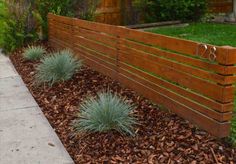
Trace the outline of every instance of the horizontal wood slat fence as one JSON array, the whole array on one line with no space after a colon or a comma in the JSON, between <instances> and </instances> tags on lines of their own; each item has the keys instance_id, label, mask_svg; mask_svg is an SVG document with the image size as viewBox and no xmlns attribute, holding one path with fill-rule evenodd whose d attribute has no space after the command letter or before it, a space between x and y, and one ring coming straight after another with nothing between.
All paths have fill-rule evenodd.
<instances>
[{"instance_id":1,"label":"horizontal wood slat fence","mask_svg":"<svg viewBox=\"0 0 236 164\"><path fill-rule=\"evenodd\" d=\"M48 14L49 28L49 43L56 48L69 48L73 50L77 56L83 59L85 63L94 69L117 80L124 85L131 88L156 103L164 106L180 116L188 120L218 137L224 137L229 135L230 129L230 121L232 117L234 93L234 89L236 66L236 49L231 47L215 47L211 45L205 45L195 42L130 29L123 27L103 24Z\"/></svg>"}]
</instances>

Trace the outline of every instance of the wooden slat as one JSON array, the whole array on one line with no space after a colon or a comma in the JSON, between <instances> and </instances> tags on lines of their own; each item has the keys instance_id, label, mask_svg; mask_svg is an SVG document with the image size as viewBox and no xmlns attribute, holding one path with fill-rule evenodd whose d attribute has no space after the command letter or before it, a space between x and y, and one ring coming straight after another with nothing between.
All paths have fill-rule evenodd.
<instances>
[{"instance_id":1,"label":"wooden slat","mask_svg":"<svg viewBox=\"0 0 236 164\"><path fill-rule=\"evenodd\" d=\"M227 49L225 57L225 59L224 59L227 64L228 62L228 66L230 63L232 65L236 64L236 57L235 59L236 53L236 48L234 47L227 46L223 46L223 48ZM233 72L234 74L236 73L234 72ZM223 55L222 57L224 57Z\"/></svg>"},{"instance_id":2,"label":"wooden slat","mask_svg":"<svg viewBox=\"0 0 236 164\"><path fill-rule=\"evenodd\" d=\"M95 31L97 32L101 32L116 36L117 36L118 32L120 29L120 27L116 26L115 26L104 24L99 23L95 22L91 22L82 20L74 19L74 25L79 27L82 28Z\"/></svg>"},{"instance_id":3,"label":"wooden slat","mask_svg":"<svg viewBox=\"0 0 236 164\"><path fill-rule=\"evenodd\" d=\"M172 67L167 66L160 63L154 63L153 61L142 58L136 54L127 54L124 52L120 55L119 56L119 60L122 62L128 63L139 68L141 68L149 72L155 73L157 75L169 80L173 82L175 82L196 92L200 93L213 99L217 100L221 102L229 102L233 100L234 87L230 86L226 87L211 83L187 74L181 72L172 68Z\"/></svg>"},{"instance_id":4,"label":"wooden slat","mask_svg":"<svg viewBox=\"0 0 236 164\"><path fill-rule=\"evenodd\" d=\"M58 30L66 32L71 32L72 31L72 27L66 27L62 26L59 24L57 24L53 22L52 23L50 22L51 31L52 30Z\"/></svg>"},{"instance_id":5,"label":"wooden slat","mask_svg":"<svg viewBox=\"0 0 236 164\"><path fill-rule=\"evenodd\" d=\"M78 51L80 50L75 49L77 55L82 59L83 59L84 62L92 68L93 68L99 72L102 72L103 74L108 76L114 79L117 79L117 72L115 70L108 67L107 66L107 65L102 64L92 58L88 57L87 55L82 52Z\"/></svg>"},{"instance_id":6,"label":"wooden slat","mask_svg":"<svg viewBox=\"0 0 236 164\"><path fill-rule=\"evenodd\" d=\"M74 37L71 35L71 33L57 29L53 29L55 30L51 30L50 33L54 36L61 39L62 40L66 42L71 42Z\"/></svg>"},{"instance_id":7,"label":"wooden slat","mask_svg":"<svg viewBox=\"0 0 236 164\"><path fill-rule=\"evenodd\" d=\"M48 21L50 22L47 24L53 25L51 26L56 26L58 28L72 29L73 27L73 22L71 19L70 22L67 24L66 24L62 22L52 19Z\"/></svg>"},{"instance_id":8,"label":"wooden slat","mask_svg":"<svg viewBox=\"0 0 236 164\"><path fill-rule=\"evenodd\" d=\"M98 23L90 22L85 21L81 20L74 19L75 24L82 25L84 26L82 27L92 30L94 30L94 27L96 27L95 31L99 32L103 32L106 31L107 33L111 33L111 31L114 35L116 32L121 30L121 28L117 27L113 28L111 28L115 26L110 26ZM217 66L205 63L204 64L210 69L212 69L216 71L219 71L219 73L223 74L225 73L232 74L236 68L234 67L223 67L225 66L217 67ZM227 60L226 63L231 63L229 64L236 63L236 60L235 55L231 55L236 53L236 50L234 49L232 49L229 54L226 58L220 57L222 56L221 54L219 58L223 58L220 60ZM202 66L202 64L198 64L200 63L195 61L199 67L200 66ZM87 22L87 24L85 25L82 23Z\"/></svg>"},{"instance_id":9,"label":"wooden slat","mask_svg":"<svg viewBox=\"0 0 236 164\"><path fill-rule=\"evenodd\" d=\"M192 56L196 56L196 47L197 49L199 43L187 40L171 37L153 33L140 31L131 29L124 28L120 28L119 35L120 37L133 40L147 44L160 47L163 48L173 51L181 53ZM231 64L235 64L236 62L236 55L232 56L232 61L227 60L227 49L223 47L217 47L216 45L217 50L216 53L216 59L219 63L228 65ZM212 45L208 45L209 49L213 47ZM207 58L209 57L205 56L203 57Z\"/></svg>"},{"instance_id":10,"label":"wooden slat","mask_svg":"<svg viewBox=\"0 0 236 164\"><path fill-rule=\"evenodd\" d=\"M57 31L67 33L67 34L71 34L72 30L72 26L70 27L64 27L59 24L60 25L58 25L53 22L49 22L49 31L53 32Z\"/></svg>"},{"instance_id":11,"label":"wooden slat","mask_svg":"<svg viewBox=\"0 0 236 164\"><path fill-rule=\"evenodd\" d=\"M84 55L88 58L95 61L101 65L102 65L112 70L116 70L115 71L117 70L116 64L116 61L114 59L110 58L107 56L103 55L91 50L86 48L79 45L76 45L76 43L74 49L78 54L82 54Z\"/></svg>"},{"instance_id":12,"label":"wooden slat","mask_svg":"<svg viewBox=\"0 0 236 164\"><path fill-rule=\"evenodd\" d=\"M146 86L159 93L166 96L167 97L174 100L179 103L184 105L187 106L193 110L196 110L201 113L218 121L221 122L227 121L231 119L232 117L232 112L222 113L217 112L206 107L201 105L200 102L198 103L192 101L185 97L179 95L179 94L172 92L166 88L165 88L158 86L158 83L154 84L154 83L147 80L135 74L129 72L129 70L121 69L119 71L120 75L121 74L133 79L133 80L137 82L142 83Z\"/></svg>"},{"instance_id":13,"label":"wooden slat","mask_svg":"<svg viewBox=\"0 0 236 164\"><path fill-rule=\"evenodd\" d=\"M60 22L60 23L72 25L73 19L72 19L68 17L62 16L51 14L49 12L48 16L48 20L55 20L56 22Z\"/></svg>"},{"instance_id":14,"label":"wooden slat","mask_svg":"<svg viewBox=\"0 0 236 164\"><path fill-rule=\"evenodd\" d=\"M97 61L107 66L107 67L111 67L109 68L116 70L116 60L113 59L108 57L108 56L103 55L96 52L88 49L84 47L78 45L74 45L76 46L74 47L76 51L77 52L81 53L85 55L87 55L87 57Z\"/></svg>"},{"instance_id":15,"label":"wooden slat","mask_svg":"<svg viewBox=\"0 0 236 164\"><path fill-rule=\"evenodd\" d=\"M160 58L158 57L142 51L137 51L140 49L135 49L124 46L121 46L120 49L127 53L132 54L137 54L141 57L147 59L166 65L170 66L175 69L179 71L185 72L192 75L197 76L204 79L209 80L213 82L223 84L221 85L228 84L234 84L235 80L235 77L233 76L224 76L213 72L209 72L205 70L199 69L198 68L183 64L180 63L175 61L163 58Z\"/></svg>"},{"instance_id":16,"label":"wooden slat","mask_svg":"<svg viewBox=\"0 0 236 164\"><path fill-rule=\"evenodd\" d=\"M66 42L64 42L59 39L52 36L50 38L50 42L56 43L57 45L58 46L59 46L64 49L67 49L71 47L70 44L69 44Z\"/></svg>"},{"instance_id":17,"label":"wooden slat","mask_svg":"<svg viewBox=\"0 0 236 164\"><path fill-rule=\"evenodd\" d=\"M177 85L175 85L170 82L164 80L141 70L139 70L124 63L119 62L121 63L119 63L121 69L124 69L129 70L135 74L148 80L154 83L169 89L176 93L177 93L193 100L211 109L215 110L219 112L232 112L233 110L234 104L232 103L222 104L218 102L193 92L187 89L181 87Z\"/></svg>"},{"instance_id":18,"label":"wooden slat","mask_svg":"<svg viewBox=\"0 0 236 164\"><path fill-rule=\"evenodd\" d=\"M117 45L117 38L113 36L107 35L100 32L95 32L93 31L80 28L76 29L75 29L74 33L76 36L77 32L80 36L82 36L91 40L97 41L107 45L107 46L116 47Z\"/></svg>"},{"instance_id":19,"label":"wooden slat","mask_svg":"<svg viewBox=\"0 0 236 164\"><path fill-rule=\"evenodd\" d=\"M113 63L106 62L102 60L99 58L97 58L90 54L85 51L80 50L82 49L76 48L75 51L77 54L81 54L87 57L85 58L88 59L95 61L101 65L105 67L115 71L114 67L115 69L115 66L111 64Z\"/></svg>"},{"instance_id":20,"label":"wooden slat","mask_svg":"<svg viewBox=\"0 0 236 164\"><path fill-rule=\"evenodd\" d=\"M217 64L209 63L211 62L206 62L200 59L194 58L187 56L159 49L158 48L146 45L136 42L130 41L125 39L121 39L121 41L120 41L122 45L127 45L125 46L131 47L138 50L141 50L148 53L157 55L158 56L164 57L175 60L179 62L185 63L189 65L197 67L205 70L212 71L217 73L226 75L228 74L230 75L234 73L236 69L236 67L234 66L226 66ZM227 59L230 60L232 59ZM233 56L232 54L231 56Z\"/></svg>"},{"instance_id":21,"label":"wooden slat","mask_svg":"<svg viewBox=\"0 0 236 164\"><path fill-rule=\"evenodd\" d=\"M82 36L77 35L75 36L74 37L75 40L73 41L77 44L81 44L83 46L99 52L104 54L113 58L115 58L116 54L116 50L110 47L108 47L106 46L93 41L82 37Z\"/></svg>"},{"instance_id":22,"label":"wooden slat","mask_svg":"<svg viewBox=\"0 0 236 164\"><path fill-rule=\"evenodd\" d=\"M62 44L61 46L60 43L55 39L51 38L49 44L56 49L57 49L57 50L62 48Z\"/></svg>"},{"instance_id":23,"label":"wooden slat","mask_svg":"<svg viewBox=\"0 0 236 164\"><path fill-rule=\"evenodd\" d=\"M228 135L230 128L230 123L228 122L224 123L220 123L208 117L207 117L200 113L192 110L184 105L180 104L164 95L159 94L159 93L154 91L143 84L136 82L138 81L133 80L128 77L124 75L120 74L119 77L119 81L125 85L137 91L146 97L159 104L162 104L173 112L186 119L187 119L196 124L202 128L206 130L212 134L219 137L223 137L228 136Z\"/></svg>"},{"instance_id":24,"label":"wooden slat","mask_svg":"<svg viewBox=\"0 0 236 164\"><path fill-rule=\"evenodd\" d=\"M51 37L55 38L65 45L69 48L71 48L72 50L73 46L72 41L73 37L68 33L67 33L60 31L54 30L53 32L51 31L48 33L52 36Z\"/></svg>"}]
</instances>

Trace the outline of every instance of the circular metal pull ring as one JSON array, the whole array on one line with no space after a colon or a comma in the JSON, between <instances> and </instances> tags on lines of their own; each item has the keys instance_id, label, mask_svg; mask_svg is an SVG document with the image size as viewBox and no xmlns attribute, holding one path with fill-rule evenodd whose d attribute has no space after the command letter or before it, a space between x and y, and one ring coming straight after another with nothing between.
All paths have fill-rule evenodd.
<instances>
[{"instance_id":1,"label":"circular metal pull ring","mask_svg":"<svg viewBox=\"0 0 236 164\"><path fill-rule=\"evenodd\" d=\"M216 60L216 51L217 51L216 47L211 47L209 56L209 60L213 62L214 61Z\"/></svg>"},{"instance_id":2,"label":"circular metal pull ring","mask_svg":"<svg viewBox=\"0 0 236 164\"><path fill-rule=\"evenodd\" d=\"M196 55L201 57L205 55L208 49L208 48L206 44L198 44L197 48L196 49ZM199 50L202 48L204 48L204 53L203 54L199 54Z\"/></svg>"}]
</instances>

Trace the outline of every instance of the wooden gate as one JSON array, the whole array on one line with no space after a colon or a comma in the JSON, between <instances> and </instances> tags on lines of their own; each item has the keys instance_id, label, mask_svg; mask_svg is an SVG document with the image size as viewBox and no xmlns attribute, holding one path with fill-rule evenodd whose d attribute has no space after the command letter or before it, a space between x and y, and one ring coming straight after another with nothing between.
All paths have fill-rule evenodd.
<instances>
[{"instance_id":1,"label":"wooden gate","mask_svg":"<svg viewBox=\"0 0 236 164\"><path fill-rule=\"evenodd\" d=\"M209 8L210 12L217 13L229 13L233 11L233 0L208 0L209 2Z\"/></svg>"},{"instance_id":2,"label":"wooden gate","mask_svg":"<svg viewBox=\"0 0 236 164\"><path fill-rule=\"evenodd\" d=\"M99 22L103 23L116 25L120 25L122 21L120 20L122 19L121 12L121 0L101 0L101 2L97 9L96 13L98 16L96 17L96 21Z\"/></svg>"}]
</instances>

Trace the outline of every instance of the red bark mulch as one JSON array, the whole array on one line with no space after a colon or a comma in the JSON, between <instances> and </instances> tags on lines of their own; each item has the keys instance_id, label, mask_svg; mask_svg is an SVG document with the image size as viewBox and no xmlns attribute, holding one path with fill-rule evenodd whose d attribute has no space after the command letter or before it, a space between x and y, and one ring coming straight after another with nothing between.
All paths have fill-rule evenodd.
<instances>
[{"instance_id":1,"label":"red bark mulch","mask_svg":"<svg viewBox=\"0 0 236 164\"><path fill-rule=\"evenodd\" d=\"M56 84L51 87L47 86L37 87L34 84L35 69L40 61L35 62L25 61L22 57L22 51L19 50L10 56L13 63L47 118L71 156L76 163L157 163L184 163L188 164L203 163L236 163L236 149L231 148L227 143L216 139L204 131L195 128L192 124L177 116L176 115L160 109L149 101L137 94L133 90L123 87L117 82L85 66L70 80L60 84ZM136 137L123 136L116 132L100 134L99 133L83 135L75 135L71 125L72 121L75 119L79 104L89 95L95 95L97 92L108 88L126 98L131 102L137 105L135 112L140 124L135 127L137 133Z\"/></svg>"}]
</instances>

